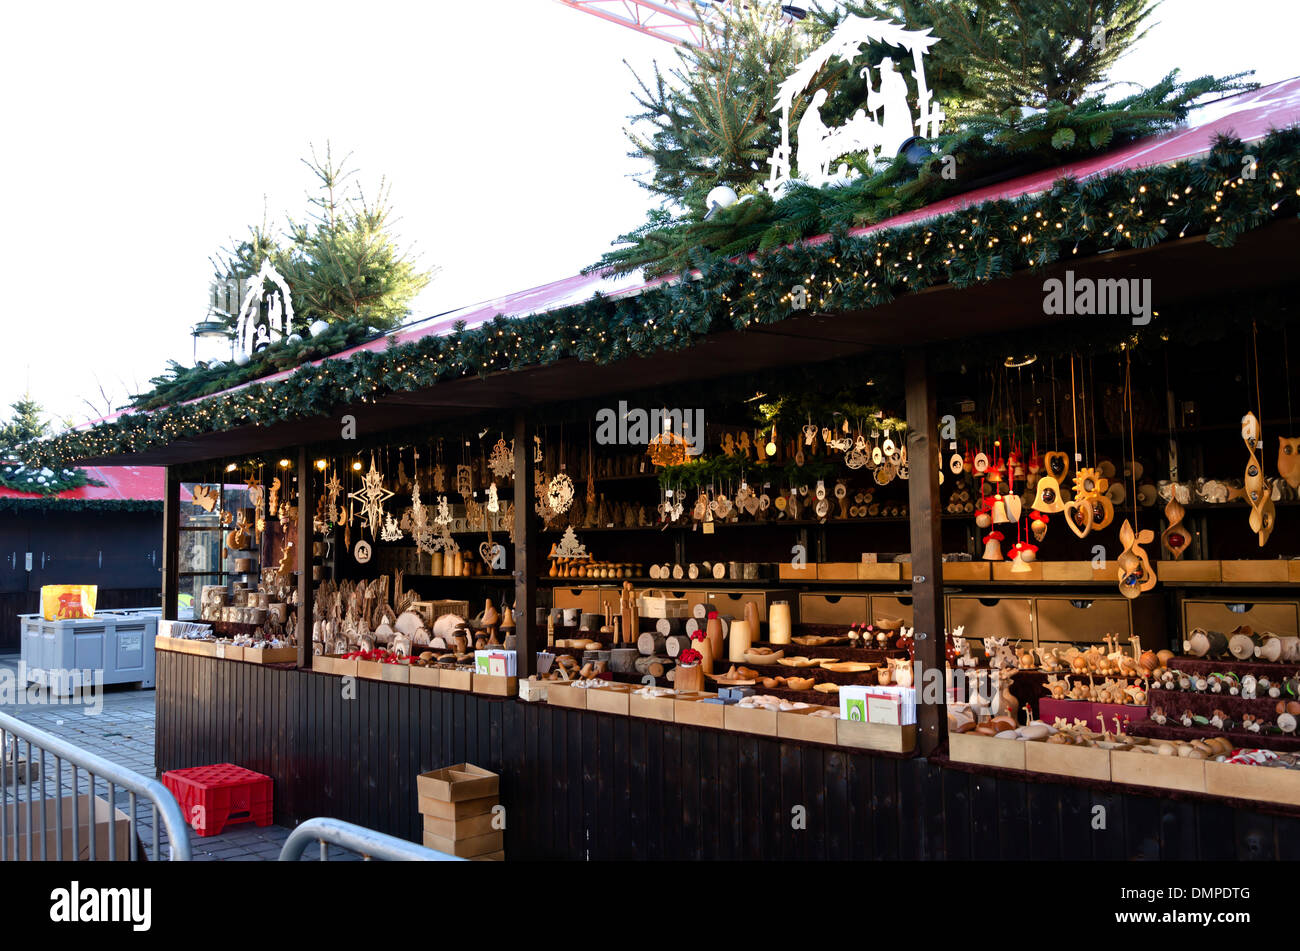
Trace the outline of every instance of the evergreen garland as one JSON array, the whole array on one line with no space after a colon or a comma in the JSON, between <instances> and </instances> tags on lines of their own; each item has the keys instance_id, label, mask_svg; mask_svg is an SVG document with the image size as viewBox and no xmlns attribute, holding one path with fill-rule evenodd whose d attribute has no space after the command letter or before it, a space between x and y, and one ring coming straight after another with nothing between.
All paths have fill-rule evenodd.
<instances>
[{"instance_id":1,"label":"evergreen garland","mask_svg":"<svg viewBox=\"0 0 1300 951\"><path fill-rule=\"evenodd\" d=\"M164 503L160 500L88 499L63 499L55 497L24 498L0 497L0 513L17 515L50 512L110 512L155 513L161 515Z\"/></svg>"},{"instance_id":2,"label":"evergreen garland","mask_svg":"<svg viewBox=\"0 0 1300 951\"><path fill-rule=\"evenodd\" d=\"M886 304L901 294L947 283L959 288L990 281L1066 258L1128 247L1145 248L1186 235L1204 235L1211 247L1230 247L1242 233L1300 211L1300 129L1274 131L1248 148L1256 160L1252 178L1241 141L1220 137L1206 157L1173 165L1124 170L1081 181L1063 178L1045 193L989 202L901 228L853 237L841 230L824 240L738 258L702 258L692 279L669 281L636 296L614 300L599 295L584 303L522 318L497 317L481 326L356 354L299 369L283 381L251 384L235 392L147 413L131 413L89 429L66 432L36 447L42 459L57 462L139 453L200 434L329 414L336 407L382 399L385 395L424 389L442 381L555 363L563 358L605 364L642 354L687 349L708 333L779 322L802 312L793 308L791 288L804 286L810 310L860 311ZM1157 320L1134 334L1160 334Z\"/></svg>"}]
</instances>

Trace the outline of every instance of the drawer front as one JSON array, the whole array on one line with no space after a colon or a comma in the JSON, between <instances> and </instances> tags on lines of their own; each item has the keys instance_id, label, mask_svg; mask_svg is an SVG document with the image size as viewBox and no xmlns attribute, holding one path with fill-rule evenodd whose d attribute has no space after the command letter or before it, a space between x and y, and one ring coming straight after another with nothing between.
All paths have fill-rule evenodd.
<instances>
[{"instance_id":1,"label":"drawer front","mask_svg":"<svg viewBox=\"0 0 1300 951\"><path fill-rule=\"evenodd\" d=\"M611 602L616 613L621 591L615 587L586 587L580 588L558 587L553 590L553 607L575 609L588 613L602 613L603 609L602 601Z\"/></svg>"},{"instance_id":2,"label":"drawer front","mask_svg":"<svg viewBox=\"0 0 1300 951\"><path fill-rule=\"evenodd\" d=\"M901 619L903 624L909 627L913 626L913 613L912 598L908 596L901 597L884 595L870 595L870 602L871 613L870 622L874 624L879 618L892 619Z\"/></svg>"},{"instance_id":3,"label":"drawer front","mask_svg":"<svg viewBox=\"0 0 1300 951\"><path fill-rule=\"evenodd\" d=\"M1036 599L1038 644L1100 643L1106 634L1119 634L1121 645L1126 645L1132 632L1130 602L1126 598L1118 597L1087 597L1076 599L1053 597L1040 597Z\"/></svg>"},{"instance_id":4,"label":"drawer front","mask_svg":"<svg viewBox=\"0 0 1300 951\"><path fill-rule=\"evenodd\" d=\"M799 615L801 622L809 624L868 624L868 596L858 594L816 594L802 593L799 598Z\"/></svg>"},{"instance_id":5,"label":"drawer front","mask_svg":"<svg viewBox=\"0 0 1300 951\"><path fill-rule=\"evenodd\" d=\"M981 640L986 637L1008 637L1032 643L1033 635L1032 598L953 596L948 599L949 631L954 630L958 626L965 626L965 637Z\"/></svg>"},{"instance_id":6,"label":"drawer front","mask_svg":"<svg viewBox=\"0 0 1300 951\"><path fill-rule=\"evenodd\" d=\"M706 592L705 602L723 616L729 615L743 620L746 603L754 603L760 623L766 623L768 619L768 606L775 601L787 601L791 604L792 623L798 623L800 618L794 615L800 601L793 590L736 590L714 589Z\"/></svg>"},{"instance_id":7,"label":"drawer front","mask_svg":"<svg viewBox=\"0 0 1300 951\"><path fill-rule=\"evenodd\" d=\"M1275 600L1236 601L1225 599L1221 600L1184 600L1184 636L1192 629L1199 628L1227 633L1242 625L1247 625L1257 633L1267 632L1285 635L1295 635L1300 632L1300 602Z\"/></svg>"}]
</instances>

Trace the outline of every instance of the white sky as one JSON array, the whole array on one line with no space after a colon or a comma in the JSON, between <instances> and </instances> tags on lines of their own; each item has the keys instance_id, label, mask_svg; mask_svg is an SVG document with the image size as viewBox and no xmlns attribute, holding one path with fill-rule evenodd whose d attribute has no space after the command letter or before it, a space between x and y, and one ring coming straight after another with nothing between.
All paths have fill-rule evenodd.
<instances>
[{"instance_id":1,"label":"white sky","mask_svg":"<svg viewBox=\"0 0 1300 951\"><path fill-rule=\"evenodd\" d=\"M268 211L273 220L301 213L311 174L299 161L313 143L352 152L363 181L389 178L401 237L441 273L413 305L416 318L574 274L599 256L615 236L643 222L649 196L628 177L642 170L628 157L623 130L632 104L626 59L643 74L652 58L675 59L671 46L545 0L390 2L271 0L208 4L120 2L7 4L0 15L1 179L6 185L0 251L6 295L0 351L0 404L6 407L28 387L56 418L89 416L83 396L103 408L99 384L119 406L172 359L191 362L190 326L204 317L211 254ZM1111 77L1150 84L1176 65L1186 77L1254 68L1264 84L1300 73L1293 60L1300 8L1295 0L1164 0L1150 35Z\"/></svg>"}]
</instances>

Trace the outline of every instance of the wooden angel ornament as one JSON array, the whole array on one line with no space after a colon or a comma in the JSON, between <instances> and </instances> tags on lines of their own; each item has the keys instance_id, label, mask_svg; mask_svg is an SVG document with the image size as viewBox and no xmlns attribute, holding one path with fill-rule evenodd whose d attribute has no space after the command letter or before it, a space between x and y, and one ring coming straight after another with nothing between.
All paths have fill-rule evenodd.
<instances>
[{"instance_id":1,"label":"wooden angel ornament","mask_svg":"<svg viewBox=\"0 0 1300 951\"><path fill-rule=\"evenodd\" d=\"M1120 528L1120 539L1125 548L1116 560L1120 594L1131 599L1136 598L1139 594L1151 590L1157 582L1157 578L1148 556L1141 546L1154 542L1154 532L1148 529L1135 533L1129 521L1125 519Z\"/></svg>"}]
</instances>

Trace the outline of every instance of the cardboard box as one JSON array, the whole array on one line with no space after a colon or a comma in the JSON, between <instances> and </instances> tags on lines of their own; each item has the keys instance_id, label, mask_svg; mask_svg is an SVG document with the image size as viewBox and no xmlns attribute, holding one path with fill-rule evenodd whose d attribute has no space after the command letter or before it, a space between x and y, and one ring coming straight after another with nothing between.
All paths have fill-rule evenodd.
<instances>
[{"instance_id":1,"label":"cardboard box","mask_svg":"<svg viewBox=\"0 0 1300 951\"><path fill-rule=\"evenodd\" d=\"M777 738L834 745L837 743L837 720L833 718L809 716L810 710L777 712Z\"/></svg>"},{"instance_id":2,"label":"cardboard box","mask_svg":"<svg viewBox=\"0 0 1300 951\"><path fill-rule=\"evenodd\" d=\"M1221 565L1222 582L1247 583L1286 582L1290 580L1290 570L1288 561L1280 559L1259 560L1222 560Z\"/></svg>"},{"instance_id":3,"label":"cardboard box","mask_svg":"<svg viewBox=\"0 0 1300 951\"><path fill-rule=\"evenodd\" d=\"M664 722L674 722L674 696L670 694L655 698L634 693L630 695L628 712L630 716L652 719Z\"/></svg>"},{"instance_id":4,"label":"cardboard box","mask_svg":"<svg viewBox=\"0 0 1300 951\"><path fill-rule=\"evenodd\" d=\"M220 642L215 644L215 656L220 659L239 661L248 660L255 663L264 663L266 662L255 658L258 654L263 653L258 649L239 646ZM294 661L298 653L293 649Z\"/></svg>"},{"instance_id":5,"label":"cardboard box","mask_svg":"<svg viewBox=\"0 0 1300 951\"><path fill-rule=\"evenodd\" d=\"M423 831L442 838L454 840L461 840L489 834L498 830L492 826L498 816L490 812L457 819L447 819L426 815L423 819Z\"/></svg>"},{"instance_id":6,"label":"cardboard box","mask_svg":"<svg viewBox=\"0 0 1300 951\"><path fill-rule=\"evenodd\" d=\"M474 651L475 673L487 676L508 677L517 677L517 651L493 648Z\"/></svg>"},{"instance_id":7,"label":"cardboard box","mask_svg":"<svg viewBox=\"0 0 1300 951\"><path fill-rule=\"evenodd\" d=\"M646 591L637 598L637 607L639 616L645 618L687 618L691 616L691 611L687 598L675 596L668 592L652 591Z\"/></svg>"},{"instance_id":8,"label":"cardboard box","mask_svg":"<svg viewBox=\"0 0 1300 951\"><path fill-rule=\"evenodd\" d=\"M533 702L546 701L548 694L548 688L550 681L530 678L518 681L518 697L525 702Z\"/></svg>"},{"instance_id":9,"label":"cardboard box","mask_svg":"<svg viewBox=\"0 0 1300 951\"><path fill-rule=\"evenodd\" d=\"M518 681L516 676L494 676L474 673L472 683L472 689L474 693L485 695L507 697L518 695Z\"/></svg>"},{"instance_id":10,"label":"cardboard box","mask_svg":"<svg viewBox=\"0 0 1300 951\"><path fill-rule=\"evenodd\" d=\"M1031 771L1103 781L1109 781L1111 777L1109 751L1100 749L1042 742L1024 742L1025 768Z\"/></svg>"},{"instance_id":11,"label":"cardboard box","mask_svg":"<svg viewBox=\"0 0 1300 951\"><path fill-rule=\"evenodd\" d=\"M1160 582L1218 582L1222 580L1222 569L1220 560L1161 560L1154 565ZM1300 561L1291 563L1300 566Z\"/></svg>"},{"instance_id":12,"label":"cardboard box","mask_svg":"<svg viewBox=\"0 0 1300 951\"><path fill-rule=\"evenodd\" d=\"M376 661L357 659L357 676L365 679L380 680L383 678L383 674L382 667L386 665Z\"/></svg>"},{"instance_id":13,"label":"cardboard box","mask_svg":"<svg viewBox=\"0 0 1300 951\"><path fill-rule=\"evenodd\" d=\"M679 724L716 729L724 729L724 715L725 705L713 703L700 702L708 698L706 694L701 696L686 698L678 697L673 701L674 721Z\"/></svg>"},{"instance_id":14,"label":"cardboard box","mask_svg":"<svg viewBox=\"0 0 1300 951\"><path fill-rule=\"evenodd\" d=\"M1300 806L1300 770L1204 761L1206 793L1221 796Z\"/></svg>"},{"instance_id":15,"label":"cardboard box","mask_svg":"<svg viewBox=\"0 0 1300 951\"><path fill-rule=\"evenodd\" d=\"M816 564L817 574L817 580L821 581L834 580L857 580L859 565L855 562L824 562Z\"/></svg>"},{"instance_id":16,"label":"cardboard box","mask_svg":"<svg viewBox=\"0 0 1300 951\"><path fill-rule=\"evenodd\" d=\"M464 691L472 691L474 675L471 670L455 668L439 668L439 688Z\"/></svg>"},{"instance_id":17,"label":"cardboard box","mask_svg":"<svg viewBox=\"0 0 1300 951\"><path fill-rule=\"evenodd\" d=\"M314 656L312 660L312 670L320 673L343 676L357 677L357 659L346 659L338 655L326 655Z\"/></svg>"},{"instance_id":18,"label":"cardboard box","mask_svg":"<svg viewBox=\"0 0 1300 951\"><path fill-rule=\"evenodd\" d=\"M1007 769L1023 770L1026 768L1025 743L1017 740L1001 739L969 733L950 733L949 738L949 756L954 761Z\"/></svg>"},{"instance_id":19,"label":"cardboard box","mask_svg":"<svg viewBox=\"0 0 1300 951\"><path fill-rule=\"evenodd\" d=\"M499 796L499 776L491 771L466 763L461 763L417 775L417 793L420 799L428 798L452 803Z\"/></svg>"},{"instance_id":20,"label":"cardboard box","mask_svg":"<svg viewBox=\"0 0 1300 951\"><path fill-rule=\"evenodd\" d=\"M578 688L587 694L587 710L627 716L629 712L630 697L633 687L625 684L611 684L607 687L595 688Z\"/></svg>"},{"instance_id":21,"label":"cardboard box","mask_svg":"<svg viewBox=\"0 0 1300 951\"><path fill-rule=\"evenodd\" d=\"M459 820L491 813L494 807L500 803L496 795L451 802L442 800L429 796L418 796L418 809L422 815L447 820Z\"/></svg>"},{"instance_id":22,"label":"cardboard box","mask_svg":"<svg viewBox=\"0 0 1300 951\"><path fill-rule=\"evenodd\" d=\"M866 594L834 593L804 593L799 594L799 615L802 622L808 624L864 624L869 622L868 611L869 600Z\"/></svg>"},{"instance_id":23,"label":"cardboard box","mask_svg":"<svg viewBox=\"0 0 1300 951\"><path fill-rule=\"evenodd\" d=\"M991 577L991 562L979 561L948 561L943 563L942 570L942 577L945 582L958 581L988 581Z\"/></svg>"},{"instance_id":24,"label":"cardboard box","mask_svg":"<svg viewBox=\"0 0 1300 951\"><path fill-rule=\"evenodd\" d=\"M729 730L773 737L777 736L777 712L756 708L745 708L734 705L724 706L724 729Z\"/></svg>"},{"instance_id":25,"label":"cardboard box","mask_svg":"<svg viewBox=\"0 0 1300 951\"><path fill-rule=\"evenodd\" d=\"M409 670L409 682L413 685L429 687L439 687L441 683L441 669L436 667L429 667L411 666Z\"/></svg>"},{"instance_id":26,"label":"cardboard box","mask_svg":"<svg viewBox=\"0 0 1300 951\"><path fill-rule=\"evenodd\" d=\"M243 647L242 652L242 660L252 663L261 664L290 663L296 662L298 652L296 647L272 648ZM219 652L216 656L222 656ZM227 657L231 656L227 653Z\"/></svg>"},{"instance_id":27,"label":"cardboard box","mask_svg":"<svg viewBox=\"0 0 1300 951\"><path fill-rule=\"evenodd\" d=\"M1205 792L1205 761L1174 756L1164 756L1148 753L1113 750L1111 754L1111 778L1113 782L1200 793Z\"/></svg>"},{"instance_id":28,"label":"cardboard box","mask_svg":"<svg viewBox=\"0 0 1300 951\"><path fill-rule=\"evenodd\" d=\"M10 861L25 861L28 847L27 828L30 819L33 838L31 844L33 861L40 861L42 829L48 861L55 860L59 843L58 822L62 815L62 845L64 860L89 860L92 819L92 814L96 861L108 861L111 836L117 861L130 861L130 816L121 809L111 807L105 798L84 794L74 797L69 793L61 797L35 798L29 806L28 801L7 804L6 850ZM77 825L78 854L73 853L73 822ZM139 850L142 855L145 851L142 845Z\"/></svg>"},{"instance_id":29,"label":"cardboard box","mask_svg":"<svg viewBox=\"0 0 1300 951\"><path fill-rule=\"evenodd\" d=\"M897 726L881 724L853 722L841 719L835 721L837 734L836 738L838 745L863 749L868 749L899 753L911 752L915 748L916 736L916 724Z\"/></svg>"},{"instance_id":30,"label":"cardboard box","mask_svg":"<svg viewBox=\"0 0 1300 951\"><path fill-rule=\"evenodd\" d=\"M469 861L504 861L505 857L504 850L500 851L469 857Z\"/></svg>"},{"instance_id":31,"label":"cardboard box","mask_svg":"<svg viewBox=\"0 0 1300 951\"><path fill-rule=\"evenodd\" d=\"M400 664L381 664L380 679L387 682L400 683L407 684L410 680L410 673L411 667L407 664L402 663Z\"/></svg>"},{"instance_id":32,"label":"cardboard box","mask_svg":"<svg viewBox=\"0 0 1300 951\"><path fill-rule=\"evenodd\" d=\"M886 581L897 581L902 579L902 565L895 562L878 562L872 563L862 562L857 565L857 580Z\"/></svg>"},{"instance_id":33,"label":"cardboard box","mask_svg":"<svg viewBox=\"0 0 1300 951\"><path fill-rule=\"evenodd\" d=\"M468 858L503 851L503 832L498 831L483 835L457 840L435 835L426 831L422 834L424 846L438 851L464 858Z\"/></svg>"},{"instance_id":34,"label":"cardboard box","mask_svg":"<svg viewBox=\"0 0 1300 951\"><path fill-rule=\"evenodd\" d=\"M576 709L586 709L589 690L584 688L577 688L569 684L553 681L548 684L546 692L546 702L552 705Z\"/></svg>"},{"instance_id":35,"label":"cardboard box","mask_svg":"<svg viewBox=\"0 0 1300 951\"><path fill-rule=\"evenodd\" d=\"M778 565L778 576L780 580L803 581L812 581L817 579L817 565L813 563L796 566L790 563L783 562Z\"/></svg>"}]
</instances>

